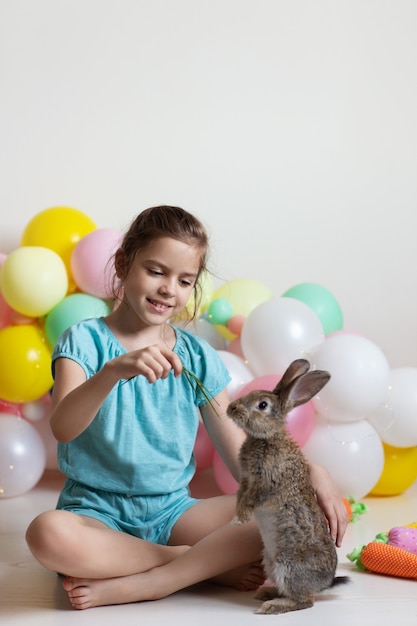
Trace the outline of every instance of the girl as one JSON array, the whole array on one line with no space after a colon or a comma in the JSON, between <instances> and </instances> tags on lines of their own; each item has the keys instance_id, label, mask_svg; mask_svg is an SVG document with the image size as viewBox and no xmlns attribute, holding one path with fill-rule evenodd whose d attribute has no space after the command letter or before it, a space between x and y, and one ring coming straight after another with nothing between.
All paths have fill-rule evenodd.
<instances>
[{"instance_id":1,"label":"girl","mask_svg":"<svg viewBox=\"0 0 417 626\"><path fill-rule=\"evenodd\" d=\"M59 468L67 477L55 511L44 512L29 525L26 538L33 555L44 567L64 574L63 585L75 609L161 598L200 581L209 579L244 590L255 589L266 580L261 565L261 540L254 521L238 527L231 524L235 508L235 497L226 495L203 500L192 499L188 487L195 470L193 451L198 425L198 407L212 441L234 475L238 479L237 455L244 435L227 416L229 376L219 355L202 339L168 322L183 311L193 292L197 309L199 279L206 266L208 241L205 229L195 217L178 207L160 206L145 210L135 219L115 255L114 266L121 299L118 307L105 318L86 320L69 328L57 342L52 358L54 380L51 426L58 443ZM329 475L321 466L310 467L319 501L328 519L332 536L339 546L348 523L346 509ZM212 402L189 381L187 369L202 381Z\"/></svg>"}]
</instances>

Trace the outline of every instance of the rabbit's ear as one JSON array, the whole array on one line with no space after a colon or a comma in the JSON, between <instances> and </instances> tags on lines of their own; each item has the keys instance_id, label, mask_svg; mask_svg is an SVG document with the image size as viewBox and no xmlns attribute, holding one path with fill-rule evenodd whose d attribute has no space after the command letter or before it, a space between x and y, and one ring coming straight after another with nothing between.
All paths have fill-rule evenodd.
<instances>
[{"instance_id":1,"label":"rabbit's ear","mask_svg":"<svg viewBox=\"0 0 417 626\"><path fill-rule=\"evenodd\" d=\"M309 362L301 359L291 364L273 391L279 398L281 402L282 410L286 413L295 407L304 404L316 395L324 386L330 378L330 374L328 372L317 370L309 372Z\"/></svg>"},{"instance_id":2,"label":"rabbit's ear","mask_svg":"<svg viewBox=\"0 0 417 626\"><path fill-rule=\"evenodd\" d=\"M305 359L297 359L290 364L275 388L274 393L285 388L296 378L306 373L310 368L310 363Z\"/></svg>"}]
</instances>

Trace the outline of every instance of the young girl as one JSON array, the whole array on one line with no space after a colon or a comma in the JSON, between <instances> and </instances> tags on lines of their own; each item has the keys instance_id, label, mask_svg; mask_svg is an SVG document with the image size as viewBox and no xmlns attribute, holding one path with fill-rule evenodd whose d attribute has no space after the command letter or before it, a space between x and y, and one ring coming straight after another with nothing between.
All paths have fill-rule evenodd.
<instances>
[{"instance_id":1,"label":"young girl","mask_svg":"<svg viewBox=\"0 0 417 626\"><path fill-rule=\"evenodd\" d=\"M46 568L64 574L63 585L75 609L161 598L198 582L209 579L244 590L256 589L266 580L261 566L261 540L254 520L241 526L232 525L236 497L225 495L197 501L189 495L189 484L195 470L193 451L198 425L197 406L210 436L234 476L238 479L237 455L244 435L227 416L229 374L217 352L200 338L168 322L182 312L194 291L197 306L199 279L206 266L208 243L206 231L196 218L178 207L158 206L138 214L113 259L122 302L105 318L86 320L71 327L60 338L52 354L54 381L51 427L58 442L59 469L67 476L55 510L40 514L27 529L27 542L35 558ZM322 466L311 466L311 473L320 503L328 519L331 534L339 546L346 528L347 512L333 482ZM194 386L184 372L185 367L202 381L212 402Z\"/></svg>"}]
</instances>

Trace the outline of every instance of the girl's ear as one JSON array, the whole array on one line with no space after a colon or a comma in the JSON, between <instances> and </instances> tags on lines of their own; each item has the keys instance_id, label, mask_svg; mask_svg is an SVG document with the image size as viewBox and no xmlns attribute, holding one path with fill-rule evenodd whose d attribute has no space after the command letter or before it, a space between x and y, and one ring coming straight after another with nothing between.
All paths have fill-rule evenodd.
<instances>
[{"instance_id":1,"label":"girl's ear","mask_svg":"<svg viewBox=\"0 0 417 626\"><path fill-rule=\"evenodd\" d=\"M126 258L123 249L119 248L115 254L114 265L116 273L118 279L122 281L126 278L127 271L126 270Z\"/></svg>"}]
</instances>

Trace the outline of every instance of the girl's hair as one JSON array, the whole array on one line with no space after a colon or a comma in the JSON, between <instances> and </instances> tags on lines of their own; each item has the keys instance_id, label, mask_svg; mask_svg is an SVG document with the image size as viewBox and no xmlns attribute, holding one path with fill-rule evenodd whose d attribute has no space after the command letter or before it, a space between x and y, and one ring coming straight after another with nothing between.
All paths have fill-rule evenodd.
<instances>
[{"instance_id":1,"label":"girl's hair","mask_svg":"<svg viewBox=\"0 0 417 626\"><path fill-rule=\"evenodd\" d=\"M144 249L154 240L161 237L169 237L197 247L200 253L200 259L198 275L193 289L194 293L194 311L188 313L191 320L196 317L201 299L201 278L202 272L207 271L207 260L209 244L206 230L202 223L194 216L180 207L162 205L149 208L138 214L127 231L115 256L116 264L118 257L122 256L124 274L127 274L138 252ZM113 292L116 298L120 298L120 282L115 275L113 286Z\"/></svg>"}]
</instances>

